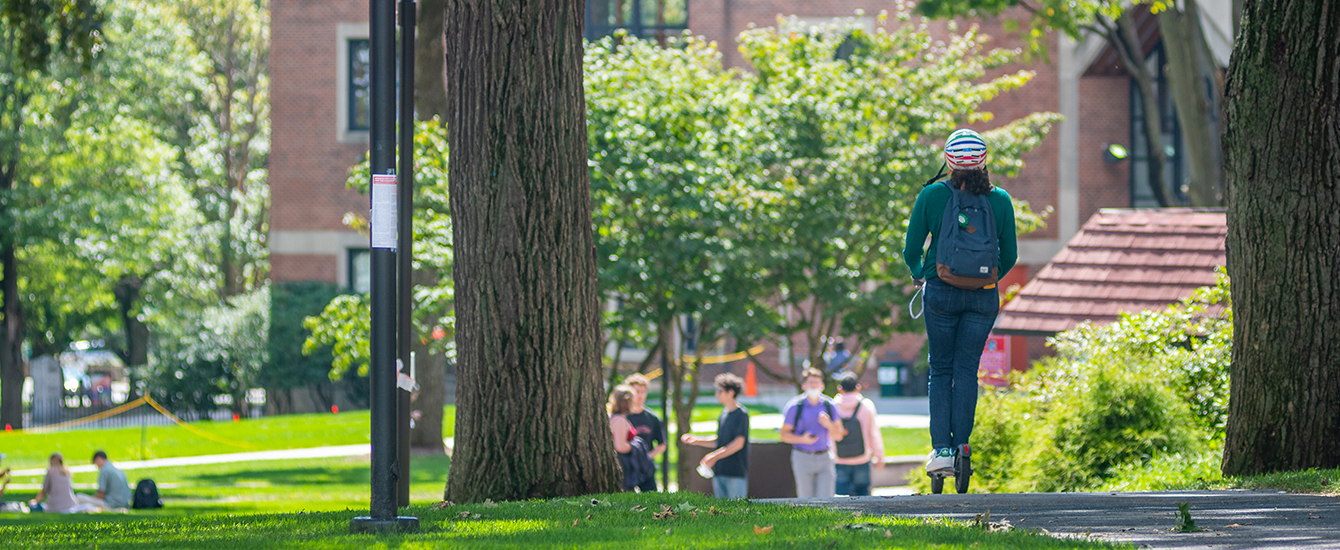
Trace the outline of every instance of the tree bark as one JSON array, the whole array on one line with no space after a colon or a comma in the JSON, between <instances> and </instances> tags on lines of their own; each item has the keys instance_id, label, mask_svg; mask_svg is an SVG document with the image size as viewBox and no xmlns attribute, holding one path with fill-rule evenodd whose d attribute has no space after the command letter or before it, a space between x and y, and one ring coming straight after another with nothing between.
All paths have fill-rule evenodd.
<instances>
[{"instance_id":1,"label":"tree bark","mask_svg":"<svg viewBox=\"0 0 1340 550\"><path fill-rule=\"evenodd\" d=\"M113 290L117 303L125 340L125 346L120 358L127 366L130 398L140 395L137 383L141 376L143 367L147 365L149 331L147 325L139 319L137 304L144 284L144 277L129 275L118 280Z\"/></svg>"},{"instance_id":2,"label":"tree bark","mask_svg":"<svg viewBox=\"0 0 1340 550\"><path fill-rule=\"evenodd\" d=\"M18 274L14 243L7 238L0 246L0 261L3 265L0 283L0 291L3 295L3 333L0 333L0 424L22 429L22 392L24 377L21 351L22 339L22 319L18 289ZM6 184L0 190L9 191L12 187ZM0 175L0 179L11 181L11 179Z\"/></svg>"},{"instance_id":3,"label":"tree bark","mask_svg":"<svg viewBox=\"0 0 1340 550\"><path fill-rule=\"evenodd\" d=\"M416 380L421 388L411 410L420 413L411 432L411 447L417 450L441 454L445 453L443 437L444 405L446 390L446 356L432 353L428 345L418 341L412 345L415 354Z\"/></svg>"},{"instance_id":4,"label":"tree bark","mask_svg":"<svg viewBox=\"0 0 1340 550\"><path fill-rule=\"evenodd\" d=\"M1222 471L1227 476L1340 465L1340 340L1334 332L1340 323L1340 215L1340 79L1340 9L1324 0L1247 0L1243 27L1235 47L1227 81L1224 144L1228 192L1228 271L1232 279L1234 324L1230 403Z\"/></svg>"},{"instance_id":5,"label":"tree bark","mask_svg":"<svg viewBox=\"0 0 1340 550\"><path fill-rule=\"evenodd\" d=\"M1182 9L1172 8L1161 10L1157 16L1168 58L1168 71L1177 77L1167 79L1183 138L1183 154L1188 160L1188 194L1193 206L1210 207L1222 205L1222 151L1220 145L1220 110L1222 102L1222 85L1218 76L1219 68L1206 41L1200 19L1198 6L1195 0L1183 0Z\"/></svg>"},{"instance_id":6,"label":"tree bark","mask_svg":"<svg viewBox=\"0 0 1340 550\"><path fill-rule=\"evenodd\" d=\"M444 497L455 502L528 499L618 491L622 479L604 409L600 352L600 313L592 225L583 85L583 4L576 0L450 0L447 5L448 124L453 162L449 177L455 253L458 371L456 446Z\"/></svg>"},{"instance_id":7,"label":"tree bark","mask_svg":"<svg viewBox=\"0 0 1340 550\"><path fill-rule=\"evenodd\" d=\"M420 120L430 120L436 116L444 125L448 118L446 91L445 66L445 24L446 4L445 0L418 0L417 25L415 40L415 109Z\"/></svg>"}]
</instances>

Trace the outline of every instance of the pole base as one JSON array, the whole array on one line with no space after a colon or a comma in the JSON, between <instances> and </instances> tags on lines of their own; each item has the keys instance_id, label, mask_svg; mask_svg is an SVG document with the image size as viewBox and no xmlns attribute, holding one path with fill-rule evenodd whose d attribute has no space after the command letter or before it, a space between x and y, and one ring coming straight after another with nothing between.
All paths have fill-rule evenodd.
<instances>
[{"instance_id":1,"label":"pole base","mask_svg":"<svg viewBox=\"0 0 1340 550\"><path fill-rule=\"evenodd\" d=\"M350 525L351 533L355 534L368 533L378 534L391 533L408 533L417 532L419 528L419 518L410 516L400 516L392 518L356 517L351 520Z\"/></svg>"}]
</instances>

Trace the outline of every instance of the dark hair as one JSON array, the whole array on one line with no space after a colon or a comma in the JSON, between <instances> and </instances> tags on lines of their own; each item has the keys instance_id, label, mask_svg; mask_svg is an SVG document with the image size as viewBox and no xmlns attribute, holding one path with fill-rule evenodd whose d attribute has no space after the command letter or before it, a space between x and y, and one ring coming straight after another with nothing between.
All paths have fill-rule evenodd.
<instances>
[{"instance_id":1,"label":"dark hair","mask_svg":"<svg viewBox=\"0 0 1340 550\"><path fill-rule=\"evenodd\" d=\"M964 190L977 195L984 195L990 192L993 188L987 170L951 170L951 186Z\"/></svg>"},{"instance_id":2,"label":"dark hair","mask_svg":"<svg viewBox=\"0 0 1340 550\"><path fill-rule=\"evenodd\" d=\"M714 380L714 384L719 390L731 392L733 397L738 397L743 388L743 381L737 376L731 373L724 373L716 376Z\"/></svg>"},{"instance_id":3,"label":"dark hair","mask_svg":"<svg viewBox=\"0 0 1340 550\"><path fill-rule=\"evenodd\" d=\"M824 378L824 373L816 368L807 368L802 371L801 376L801 380L802 382L811 377L817 377L823 380Z\"/></svg>"},{"instance_id":4,"label":"dark hair","mask_svg":"<svg viewBox=\"0 0 1340 550\"><path fill-rule=\"evenodd\" d=\"M853 373L845 373L838 377L839 385L842 392L855 392L858 388L858 377Z\"/></svg>"},{"instance_id":5,"label":"dark hair","mask_svg":"<svg viewBox=\"0 0 1340 550\"><path fill-rule=\"evenodd\" d=\"M94 454L92 460L96 461L97 459L101 458L105 460L108 458L106 453L102 450L97 450Z\"/></svg>"}]
</instances>

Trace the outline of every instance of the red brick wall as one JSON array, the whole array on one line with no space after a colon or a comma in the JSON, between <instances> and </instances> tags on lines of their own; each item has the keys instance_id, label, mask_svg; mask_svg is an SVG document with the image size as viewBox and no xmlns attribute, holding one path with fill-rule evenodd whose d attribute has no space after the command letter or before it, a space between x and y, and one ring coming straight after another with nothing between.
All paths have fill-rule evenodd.
<instances>
[{"instance_id":1,"label":"red brick wall","mask_svg":"<svg viewBox=\"0 0 1340 550\"><path fill-rule=\"evenodd\" d=\"M1110 164L1103 159L1107 144L1119 144L1130 148L1129 97L1129 79L1125 77L1089 77L1080 79L1079 87L1080 111L1081 115L1079 141L1080 225L1101 208L1130 207L1129 172L1130 160Z\"/></svg>"},{"instance_id":2,"label":"red brick wall","mask_svg":"<svg viewBox=\"0 0 1340 550\"><path fill-rule=\"evenodd\" d=\"M337 24L365 22L368 17L367 3L358 1L274 0L271 5L272 137L270 164L272 230L347 230L342 221L345 212L367 212L367 199L344 187L349 168L359 161L367 150L367 144L342 144L337 142L336 104L338 87L345 84L337 81L337 65L347 61L336 58ZM272 257L272 276L277 280L335 280L335 257L328 257L326 272L317 272L313 259L289 260L282 254Z\"/></svg>"},{"instance_id":3,"label":"red brick wall","mask_svg":"<svg viewBox=\"0 0 1340 550\"><path fill-rule=\"evenodd\" d=\"M328 255L310 255L284 254L271 257L272 279L276 281L311 281L336 282L337 268L336 257Z\"/></svg>"}]
</instances>

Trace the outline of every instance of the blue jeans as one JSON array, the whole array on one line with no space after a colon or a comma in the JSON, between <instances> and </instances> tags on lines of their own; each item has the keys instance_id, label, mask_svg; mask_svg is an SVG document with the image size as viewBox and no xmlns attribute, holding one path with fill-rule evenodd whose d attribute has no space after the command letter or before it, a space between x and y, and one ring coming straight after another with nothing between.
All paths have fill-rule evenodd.
<instances>
[{"instance_id":1,"label":"blue jeans","mask_svg":"<svg viewBox=\"0 0 1340 550\"><path fill-rule=\"evenodd\" d=\"M928 279L925 290L926 324L929 347L929 372L930 432L933 448L955 448L968 443L973 427L978 391L978 370L982 352L999 310L999 296L996 289L967 290L954 287L935 279Z\"/></svg>"},{"instance_id":2,"label":"blue jeans","mask_svg":"<svg viewBox=\"0 0 1340 550\"><path fill-rule=\"evenodd\" d=\"M871 487L871 466L869 462L858 465L852 465L836 464L835 486L837 495L860 496L869 496Z\"/></svg>"},{"instance_id":3,"label":"blue jeans","mask_svg":"<svg viewBox=\"0 0 1340 550\"><path fill-rule=\"evenodd\" d=\"M713 488L715 497L721 499L737 499L747 497L748 487L748 481L747 477L714 476L712 479Z\"/></svg>"}]
</instances>

